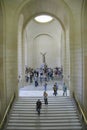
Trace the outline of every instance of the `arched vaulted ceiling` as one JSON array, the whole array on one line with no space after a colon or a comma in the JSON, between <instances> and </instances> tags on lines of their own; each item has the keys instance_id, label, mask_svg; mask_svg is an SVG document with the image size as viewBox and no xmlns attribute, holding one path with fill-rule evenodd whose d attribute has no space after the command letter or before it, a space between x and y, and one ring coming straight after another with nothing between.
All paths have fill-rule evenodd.
<instances>
[{"instance_id":1,"label":"arched vaulted ceiling","mask_svg":"<svg viewBox=\"0 0 87 130\"><path fill-rule=\"evenodd\" d=\"M60 23L63 29L64 30L65 30L70 26L70 22L74 23L73 22L73 15L75 19L75 15L77 18L77 13L81 12L82 6L82 4L83 0L72 0L74 1L70 0L13 0L11 1L1 0L2 4L3 6L4 4L5 10L10 10L8 11L10 12L6 11L7 15L13 12L11 11L14 10L14 14L13 14L16 20L16 16L18 20L19 18L19 17L22 13L24 17L24 23L23 27L24 29L26 25L29 21L30 20L37 15L43 13L41 14L46 13L53 16L54 17L58 20L59 20Z\"/></svg>"},{"instance_id":2,"label":"arched vaulted ceiling","mask_svg":"<svg viewBox=\"0 0 87 130\"><path fill-rule=\"evenodd\" d=\"M43 0L45 1L41 0L30 0L32 1L27 1L27 4L25 1L25 5L20 8L20 14L23 14L24 18L24 28L29 21L30 20L34 17L39 14L48 14L54 17L58 20L59 20L60 23L64 31L69 25L69 21L71 16L72 16L71 11L67 5L63 0Z\"/></svg>"}]
</instances>

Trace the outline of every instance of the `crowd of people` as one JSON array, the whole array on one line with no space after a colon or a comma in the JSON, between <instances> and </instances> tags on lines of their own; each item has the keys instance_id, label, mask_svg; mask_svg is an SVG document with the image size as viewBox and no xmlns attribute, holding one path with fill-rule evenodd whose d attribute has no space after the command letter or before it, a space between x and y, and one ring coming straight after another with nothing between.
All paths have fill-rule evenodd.
<instances>
[{"instance_id":1,"label":"crowd of people","mask_svg":"<svg viewBox=\"0 0 87 130\"><path fill-rule=\"evenodd\" d=\"M35 70L35 73L34 73L37 78L36 80L35 78L35 86L37 86L38 82L38 76L40 80L39 79L41 86L42 84L42 82L45 81L44 84L44 90L43 94L44 102L45 105L48 105L48 99L47 86L47 82L50 80L54 80L56 76L57 77L60 79L60 77L62 81L63 79L63 70L59 68L60 69L56 68L55 68L53 72L53 69L46 68L48 69L44 70L40 69L40 71L38 71L38 75L36 75L37 70L36 72ZM40 111L42 107L42 103L39 98L38 101L36 103L36 110L40 116ZM53 95L55 95L55 97L58 93L59 86L57 82L55 82L53 86ZM64 81L62 88L63 90L63 96L67 96L67 86Z\"/></svg>"},{"instance_id":2,"label":"crowd of people","mask_svg":"<svg viewBox=\"0 0 87 130\"><path fill-rule=\"evenodd\" d=\"M57 82L54 81L56 81L60 80L63 81L63 68L61 67L56 67L52 69L53 68L49 68L46 66L43 68L39 68L35 69L28 67L26 67L25 72L25 79L26 83L32 84L33 82L35 86L35 87L40 86L42 86L43 84L44 90L43 94L44 100L44 104L47 105L48 105L48 95L47 91L48 83L49 81L53 81L55 82L53 85L53 95L56 96L58 94L59 86ZM36 103L36 110L40 116L40 110L42 107L42 103L39 98L38 101ZM65 82L62 84L63 96L67 96L67 84L66 86Z\"/></svg>"},{"instance_id":3,"label":"crowd of people","mask_svg":"<svg viewBox=\"0 0 87 130\"><path fill-rule=\"evenodd\" d=\"M53 68L48 68L47 66L44 68L40 68L34 69L27 67L26 66L25 73L25 79L27 83L31 83L30 84L34 82L35 83L35 87L36 87L40 84L41 86L44 81L50 82L48 81L58 79L63 79L63 69L59 67L56 67L52 69Z\"/></svg>"}]
</instances>

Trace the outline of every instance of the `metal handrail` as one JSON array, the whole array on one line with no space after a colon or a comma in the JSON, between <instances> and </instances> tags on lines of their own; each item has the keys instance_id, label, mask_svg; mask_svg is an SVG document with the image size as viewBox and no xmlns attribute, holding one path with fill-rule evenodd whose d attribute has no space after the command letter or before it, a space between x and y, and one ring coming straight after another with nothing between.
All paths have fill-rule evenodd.
<instances>
[{"instance_id":1,"label":"metal handrail","mask_svg":"<svg viewBox=\"0 0 87 130\"><path fill-rule=\"evenodd\" d=\"M87 126L87 119L81 106L78 100L75 95L74 93L74 96L75 100L78 105L80 111L84 120L84 121Z\"/></svg>"},{"instance_id":2,"label":"metal handrail","mask_svg":"<svg viewBox=\"0 0 87 130\"><path fill-rule=\"evenodd\" d=\"M6 118L8 112L13 101L15 97L15 96L14 94L11 98L11 99L6 110L2 120L0 124L0 129L1 129L3 125Z\"/></svg>"}]
</instances>

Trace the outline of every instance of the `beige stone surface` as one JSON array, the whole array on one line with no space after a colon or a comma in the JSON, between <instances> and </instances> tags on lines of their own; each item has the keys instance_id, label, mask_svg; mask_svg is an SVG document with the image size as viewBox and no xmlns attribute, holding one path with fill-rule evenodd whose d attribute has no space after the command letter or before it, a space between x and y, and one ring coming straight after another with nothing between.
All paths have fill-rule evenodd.
<instances>
[{"instance_id":1,"label":"beige stone surface","mask_svg":"<svg viewBox=\"0 0 87 130\"><path fill-rule=\"evenodd\" d=\"M53 38L55 39L53 40L60 42L61 48L61 53L58 53L58 56L60 56L61 62L63 66L64 72L64 79L67 83L72 93L74 92L80 103L83 109L84 107L87 115L87 100L86 102L87 96L87 85L86 81L87 77L86 73L87 69L86 70L87 48L87 12L87 1L85 0L52 0L1 0L0 3L0 123L2 119L6 109L13 94L17 95L18 93L18 80L19 68L21 68L20 71L22 74L23 79L24 77L24 71L25 63L33 65L36 62L32 56L35 53L31 53L33 47L30 46L30 42L33 43L33 41L39 45L39 41L45 40L44 39L48 40L48 45ZM36 28L35 23L32 23L32 28L27 28L27 32L29 33L29 45L26 45L25 34L24 35L26 29L25 29L33 18L38 14L43 14L41 13L46 13L52 15L59 22L59 26L58 29L61 29L61 32L56 30L57 29L53 29L56 25L57 24L52 25L51 29L52 29L52 31L50 30L47 36L46 35L47 31L43 32L40 31L41 27L39 25L39 31L40 37L38 37L37 33L33 31ZM23 17L23 21L22 25L23 26L19 25L19 21L21 14ZM30 49L30 51L26 53L25 54L26 48L26 47ZM28 57L33 58L33 64L32 61L28 59ZM18 46L20 42L20 46L21 44L19 51L18 50ZM57 58L57 56L54 52L53 55ZM58 35L61 35L58 40L57 36ZM31 38L30 33L31 35L36 37ZM36 59L39 54L36 53ZM52 39L48 37L52 35ZM51 60L49 60L49 64L51 64ZM41 59L40 58L39 63L41 63ZM19 62L18 60L18 56L20 60ZM45 45L43 48L45 49ZM26 56L27 54L27 58L25 58ZM67 78L69 75L69 79ZM56 34L55 32L57 32L57 35ZM57 51L56 49L53 50ZM42 47L41 50L43 50ZM20 52L20 57L19 55Z\"/></svg>"}]
</instances>

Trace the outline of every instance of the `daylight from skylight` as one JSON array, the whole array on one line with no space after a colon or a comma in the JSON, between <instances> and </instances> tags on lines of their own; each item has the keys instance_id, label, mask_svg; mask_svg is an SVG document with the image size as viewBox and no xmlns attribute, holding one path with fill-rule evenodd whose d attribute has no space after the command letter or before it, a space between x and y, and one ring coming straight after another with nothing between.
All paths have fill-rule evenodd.
<instances>
[{"instance_id":1,"label":"daylight from skylight","mask_svg":"<svg viewBox=\"0 0 87 130\"><path fill-rule=\"evenodd\" d=\"M52 21L53 19L54 18L48 15L38 15L40 16L36 16L34 19L38 22L42 23L46 23Z\"/></svg>"}]
</instances>

